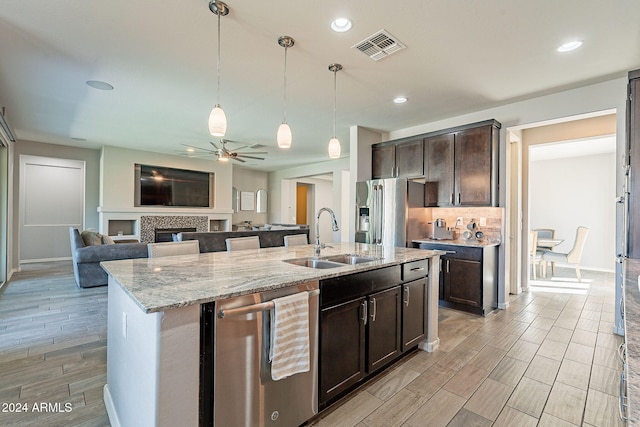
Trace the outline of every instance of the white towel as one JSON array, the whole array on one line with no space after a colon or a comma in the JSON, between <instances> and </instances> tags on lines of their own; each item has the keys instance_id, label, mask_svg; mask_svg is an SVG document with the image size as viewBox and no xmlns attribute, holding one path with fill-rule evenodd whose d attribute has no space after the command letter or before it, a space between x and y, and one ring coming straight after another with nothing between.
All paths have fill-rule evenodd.
<instances>
[{"instance_id":1,"label":"white towel","mask_svg":"<svg viewBox=\"0 0 640 427\"><path fill-rule=\"evenodd\" d=\"M310 370L309 323L309 295L307 291L302 292L273 300L274 306L271 317L271 341L269 358L271 362L271 377L275 381L288 377L297 373L306 372Z\"/></svg>"}]
</instances>

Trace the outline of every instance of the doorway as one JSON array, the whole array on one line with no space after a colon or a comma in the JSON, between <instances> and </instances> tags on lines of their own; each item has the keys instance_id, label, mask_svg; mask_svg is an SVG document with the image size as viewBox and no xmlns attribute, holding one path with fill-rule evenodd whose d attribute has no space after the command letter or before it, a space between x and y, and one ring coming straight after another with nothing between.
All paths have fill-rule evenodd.
<instances>
[{"instance_id":1,"label":"doorway","mask_svg":"<svg viewBox=\"0 0 640 427\"><path fill-rule=\"evenodd\" d=\"M309 201L313 198L308 196L311 190L310 185L302 183L296 183L296 224L302 225L305 224L310 224L308 214L309 210Z\"/></svg>"},{"instance_id":2,"label":"doorway","mask_svg":"<svg viewBox=\"0 0 640 427\"><path fill-rule=\"evenodd\" d=\"M69 227L84 228L85 161L81 161L26 155L20 155L19 210L19 263L25 263L69 259L70 255Z\"/></svg>"},{"instance_id":3,"label":"doorway","mask_svg":"<svg viewBox=\"0 0 640 427\"><path fill-rule=\"evenodd\" d=\"M507 156L513 162L508 169L507 191L508 197L507 207L510 211L508 228L510 245L508 251L511 261L517 260L520 274L511 274L509 278L509 291L514 294L528 289L531 268L529 262L529 231L533 228L551 228L535 221L546 221L546 218L532 217L540 206L534 208L532 197L537 192L550 192L553 184L535 183L533 174L554 176L559 169L561 175L555 176L555 182L566 182L568 177L559 158L550 171L542 167L540 173L535 172L536 166L532 164L530 157L530 148L540 147L567 142L573 142L574 146L565 146L574 158L582 151L575 143L587 143L597 137L611 137L615 142L616 124L616 110L608 110L590 114L564 118L543 123L531 124L507 129L507 137L510 143L507 147ZM562 194L566 200L580 200L591 197L592 192L575 192L569 191ZM611 236L614 241L614 247L610 253L602 253L600 258L613 260L615 253L615 216L609 222L613 224ZM562 216L561 209L554 209L554 201L549 201L545 207L549 215ZM614 162L614 167L607 174L608 180L613 183L614 192L618 165ZM571 229L565 239L570 249L575 237L575 227L562 226ZM614 198L607 200L601 200L600 203L607 205L615 212ZM613 264L605 270L615 269ZM617 158L614 151L613 158Z\"/></svg>"}]
</instances>

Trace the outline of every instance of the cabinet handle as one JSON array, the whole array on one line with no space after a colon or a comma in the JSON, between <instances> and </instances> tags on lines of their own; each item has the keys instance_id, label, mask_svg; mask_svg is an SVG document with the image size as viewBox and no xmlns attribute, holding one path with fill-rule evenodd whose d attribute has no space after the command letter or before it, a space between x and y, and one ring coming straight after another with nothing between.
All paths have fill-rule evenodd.
<instances>
[{"instance_id":1,"label":"cabinet handle","mask_svg":"<svg viewBox=\"0 0 640 427\"><path fill-rule=\"evenodd\" d=\"M458 205L462 204L461 203L461 195L462 194L458 193L457 202Z\"/></svg>"},{"instance_id":2,"label":"cabinet handle","mask_svg":"<svg viewBox=\"0 0 640 427\"><path fill-rule=\"evenodd\" d=\"M450 264L449 260L446 260L446 272L449 273L449 264Z\"/></svg>"},{"instance_id":3,"label":"cabinet handle","mask_svg":"<svg viewBox=\"0 0 640 427\"><path fill-rule=\"evenodd\" d=\"M405 306L409 307L410 295L410 290L409 286L405 286Z\"/></svg>"},{"instance_id":4,"label":"cabinet handle","mask_svg":"<svg viewBox=\"0 0 640 427\"><path fill-rule=\"evenodd\" d=\"M454 203L454 195L452 192L450 195L450 204L453 205Z\"/></svg>"},{"instance_id":5,"label":"cabinet handle","mask_svg":"<svg viewBox=\"0 0 640 427\"><path fill-rule=\"evenodd\" d=\"M371 302L372 306L371 319L374 323L376 321L377 305L377 303L376 298L372 298Z\"/></svg>"},{"instance_id":6,"label":"cabinet handle","mask_svg":"<svg viewBox=\"0 0 640 427\"><path fill-rule=\"evenodd\" d=\"M365 325L367 324L368 316L368 311L367 302L365 301L363 301L361 305L362 307L362 311L363 315L361 319L363 321L363 325Z\"/></svg>"},{"instance_id":7,"label":"cabinet handle","mask_svg":"<svg viewBox=\"0 0 640 427\"><path fill-rule=\"evenodd\" d=\"M411 272L418 271L422 271L426 268L422 267L415 267L410 269Z\"/></svg>"}]
</instances>

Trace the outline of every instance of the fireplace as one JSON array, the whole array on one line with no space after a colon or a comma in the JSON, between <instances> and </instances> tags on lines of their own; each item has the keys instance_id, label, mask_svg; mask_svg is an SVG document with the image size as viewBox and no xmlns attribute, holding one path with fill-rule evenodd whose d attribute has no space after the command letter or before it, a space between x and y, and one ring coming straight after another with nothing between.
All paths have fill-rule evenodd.
<instances>
[{"instance_id":1,"label":"fireplace","mask_svg":"<svg viewBox=\"0 0 640 427\"><path fill-rule=\"evenodd\" d=\"M147 216L141 216L140 223L140 241L147 243L162 241L172 241L171 234L185 231L208 232L209 221L207 216L156 216L151 215ZM157 233L159 229L162 235L166 235L159 241Z\"/></svg>"},{"instance_id":2,"label":"fireplace","mask_svg":"<svg viewBox=\"0 0 640 427\"><path fill-rule=\"evenodd\" d=\"M156 243L161 242L170 242L174 240L172 235L182 232L193 232L197 231L195 227L185 227L181 228L156 228L154 231L155 236L154 240Z\"/></svg>"}]
</instances>

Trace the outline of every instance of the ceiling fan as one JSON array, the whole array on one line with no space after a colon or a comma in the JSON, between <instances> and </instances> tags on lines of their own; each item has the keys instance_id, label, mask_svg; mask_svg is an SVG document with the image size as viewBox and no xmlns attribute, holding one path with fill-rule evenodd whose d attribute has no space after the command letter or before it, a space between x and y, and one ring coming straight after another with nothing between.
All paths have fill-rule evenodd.
<instances>
[{"instance_id":1,"label":"ceiling fan","mask_svg":"<svg viewBox=\"0 0 640 427\"><path fill-rule=\"evenodd\" d=\"M214 149L209 149L183 144L194 151L188 155L194 157L206 156L214 153L219 161L227 161L230 159L245 163L246 159L264 160L264 157L256 157L255 154L264 155L269 153L265 151L258 152L258 151L243 152L239 151L247 148L251 149L263 147L259 144L249 145L244 145L233 150L228 149L226 145L228 143L237 143L234 141L224 139L220 139L220 145L217 144L211 141L210 142Z\"/></svg>"}]
</instances>

